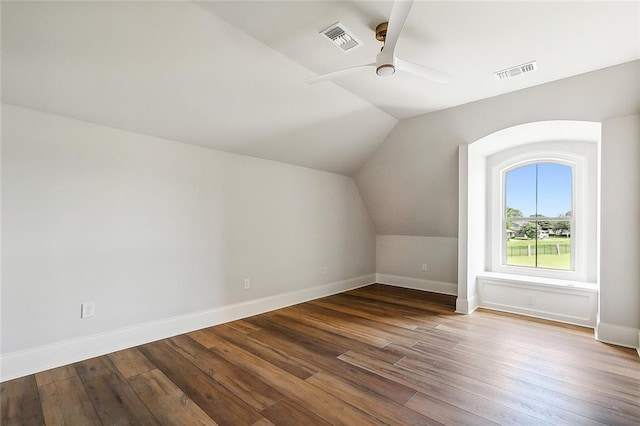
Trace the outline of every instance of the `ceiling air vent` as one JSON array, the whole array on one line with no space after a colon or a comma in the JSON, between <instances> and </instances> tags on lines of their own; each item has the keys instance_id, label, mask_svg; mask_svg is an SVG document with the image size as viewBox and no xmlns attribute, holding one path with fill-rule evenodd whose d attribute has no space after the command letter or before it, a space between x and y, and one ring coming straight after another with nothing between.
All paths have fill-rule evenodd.
<instances>
[{"instance_id":1,"label":"ceiling air vent","mask_svg":"<svg viewBox=\"0 0 640 426\"><path fill-rule=\"evenodd\" d=\"M327 37L333 44L345 52L349 51L363 44L362 42L355 37L355 35L348 30L339 22L326 29L320 33Z\"/></svg>"},{"instance_id":2,"label":"ceiling air vent","mask_svg":"<svg viewBox=\"0 0 640 426\"><path fill-rule=\"evenodd\" d=\"M514 67L493 73L497 80L502 80L510 78L526 73L534 71L538 68L535 61L534 61Z\"/></svg>"}]
</instances>

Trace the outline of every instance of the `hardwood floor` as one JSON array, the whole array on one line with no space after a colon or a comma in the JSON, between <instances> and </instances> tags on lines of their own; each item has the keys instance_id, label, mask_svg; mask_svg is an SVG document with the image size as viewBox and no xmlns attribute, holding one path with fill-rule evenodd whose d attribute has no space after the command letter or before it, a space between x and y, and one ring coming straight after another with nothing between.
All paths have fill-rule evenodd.
<instances>
[{"instance_id":1,"label":"hardwood floor","mask_svg":"<svg viewBox=\"0 0 640 426\"><path fill-rule=\"evenodd\" d=\"M592 330L484 310L469 316L454 314L454 297L378 285L364 288L171 338L3 383L2 388L2 425L130 425L282 425L373 424L412 425L416 424L515 425L547 424L570 425L640 425L640 360L635 351L595 342Z\"/></svg>"}]
</instances>

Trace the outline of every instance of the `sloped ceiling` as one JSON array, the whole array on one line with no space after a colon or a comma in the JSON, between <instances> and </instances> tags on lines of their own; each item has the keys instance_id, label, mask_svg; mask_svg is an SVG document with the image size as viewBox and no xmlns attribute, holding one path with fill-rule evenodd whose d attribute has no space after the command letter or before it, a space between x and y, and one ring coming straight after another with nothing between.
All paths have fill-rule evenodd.
<instances>
[{"instance_id":1,"label":"sloped ceiling","mask_svg":"<svg viewBox=\"0 0 640 426\"><path fill-rule=\"evenodd\" d=\"M400 73L385 79L364 71L310 87L303 80L317 74L372 61L381 45L373 39L373 28L390 14L391 1L242 1L178 2L2 2L2 102L164 138L353 176L385 139L398 120L537 85L639 58L640 2L415 2L398 46L398 55L447 72L453 77L451 83L443 85ZM365 43L346 55L317 33L339 20ZM492 72L536 59L539 71L506 81L495 81Z\"/></svg>"},{"instance_id":2,"label":"sloped ceiling","mask_svg":"<svg viewBox=\"0 0 640 426\"><path fill-rule=\"evenodd\" d=\"M349 175L355 173L396 124L396 119L356 96L332 84L319 89L304 83L313 73L191 2L2 2L2 98L3 102L159 137Z\"/></svg>"}]
</instances>

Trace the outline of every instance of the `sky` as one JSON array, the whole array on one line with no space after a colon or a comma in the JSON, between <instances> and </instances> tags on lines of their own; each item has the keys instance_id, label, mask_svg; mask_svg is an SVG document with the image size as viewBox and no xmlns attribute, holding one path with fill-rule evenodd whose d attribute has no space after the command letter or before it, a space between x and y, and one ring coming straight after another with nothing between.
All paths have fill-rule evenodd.
<instances>
[{"instance_id":1,"label":"sky","mask_svg":"<svg viewBox=\"0 0 640 426\"><path fill-rule=\"evenodd\" d=\"M572 170L570 166L551 163L538 163L517 168L506 173L506 206L519 209L525 217L537 214L553 217L563 215L572 209Z\"/></svg>"}]
</instances>

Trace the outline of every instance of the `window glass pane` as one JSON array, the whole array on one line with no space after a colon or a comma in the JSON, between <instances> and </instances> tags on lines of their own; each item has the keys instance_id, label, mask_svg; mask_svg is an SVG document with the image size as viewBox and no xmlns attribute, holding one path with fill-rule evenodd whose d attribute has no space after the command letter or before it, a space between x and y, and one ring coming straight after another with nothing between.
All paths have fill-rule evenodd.
<instances>
[{"instance_id":1,"label":"window glass pane","mask_svg":"<svg viewBox=\"0 0 640 426\"><path fill-rule=\"evenodd\" d=\"M564 216L571 212L572 206L572 170L570 166L548 163L542 163L537 165L537 214L549 217L557 217Z\"/></svg>"},{"instance_id":2,"label":"window glass pane","mask_svg":"<svg viewBox=\"0 0 640 426\"><path fill-rule=\"evenodd\" d=\"M506 173L505 185L506 217L512 217L517 216L528 217L536 213L536 165L532 164L514 169Z\"/></svg>"},{"instance_id":3,"label":"window glass pane","mask_svg":"<svg viewBox=\"0 0 640 426\"><path fill-rule=\"evenodd\" d=\"M572 167L551 163L539 163L524 166L505 173L505 203L506 245L505 249L507 265L538 268L571 270L571 221L572 197ZM529 219L509 220L509 217L527 217ZM566 221L554 218L567 217Z\"/></svg>"}]
</instances>

